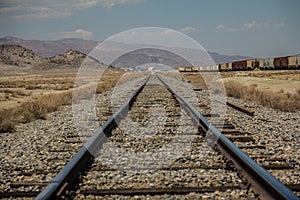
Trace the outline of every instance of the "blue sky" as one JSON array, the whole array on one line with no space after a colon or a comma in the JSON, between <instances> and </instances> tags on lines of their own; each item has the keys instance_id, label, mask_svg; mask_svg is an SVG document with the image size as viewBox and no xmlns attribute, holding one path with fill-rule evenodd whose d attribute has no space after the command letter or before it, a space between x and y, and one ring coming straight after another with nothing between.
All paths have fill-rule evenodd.
<instances>
[{"instance_id":1,"label":"blue sky","mask_svg":"<svg viewBox=\"0 0 300 200\"><path fill-rule=\"evenodd\" d=\"M300 53L300 0L196 0L67 0L63 1L55 0L34 1L30 0L0 0L0 38L9 35L29 39L52 40L73 37L103 41L110 36L129 29L144 27L159 27L168 28L183 32L194 39L203 46L206 50L231 55L244 55L256 57L269 57L296 54Z\"/></svg>"}]
</instances>

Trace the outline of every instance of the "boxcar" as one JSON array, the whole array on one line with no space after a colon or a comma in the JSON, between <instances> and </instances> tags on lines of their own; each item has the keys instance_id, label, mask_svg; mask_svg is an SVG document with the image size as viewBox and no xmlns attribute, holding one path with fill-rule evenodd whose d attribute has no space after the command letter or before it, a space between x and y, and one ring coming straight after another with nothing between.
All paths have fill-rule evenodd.
<instances>
[{"instance_id":1,"label":"boxcar","mask_svg":"<svg viewBox=\"0 0 300 200\"><path fill-rule=\"evenodd\" d=\"M198 70L203 71L207 71L208 67L209 66L202 66L198 68L200 69Z\"/></svg>"},{"instance_id":2,"label":"boxcar","mask_svg":"<svg viewBox=\"0 0 300 200\"><path fill-rule=\"evenodd\" d=\"M239 61L236 61L232 63L232 70L239 70L239 66L238 68L239 64L238 66Z\"/></svg>"},{"instance_id":3,"label":"boxcar","mask_svg":"<svg viewBox=\"0 0 300 200\"><path fill-rule=\"evenodd\" d=\"M226 66L227 70L232 70L232 63L226 63Z\"/></svg>"},{"instance_id":4,"label":"boxcar","mask_svg":"<svg viewBox=\"0 0 300 200\"><path fill-rule=\"evenodd\" d=\"M259 69L260 69L264 67L264 59L259 59L258 61L259 63L259 67L258 65Z\"/></svg>"},{"instance_id":5,"label":"boxcar","mask_svg":"<svg viewBox=\"0 0 300 200\"><path fill-rule=\"evenodd\" d=\"M244 69L249 70L255 69L253 68L257 66L257 61L252 59L251 60L247 60L246 63L246 68Z\"/></svg>"},{"instance_id":6,"label":"boxcar","mask_svg":"<svg viewBox=\"0 0 300 200\"><path fill-rule=\"evenodd\" d=\"M241 61L239 63L239 69L244 70L247 68L247 61L245 60Z\"/></svg>"},{"instance_id":7,"label":"boxcar","mask_svg":"<svg viewBox=\"0 0 300 200\"><path fill-rule=\"evenodd\" d=\"M288 57L277 57L275 58L274 59L274 65L275 69L281 69L288 68Z\"/></svg>"},{"instance_id":8,"label":"boxcar","mask_svg":"<svg viewBox=\"0 0 300 200\"><path fill-rule=\"evenodd\" d=\"M274 69L275 65L274 67L274 58L269 58L269 69Z\"/></svg>"},{"instance_id":9,"label":"boxcar","mask_svg":"<svg viewBox=\"0 0 300 200\"><path fill-rule=\"evenodd\" d=\"M212 65L211 68L212 71L218 71L218 65ZM299 58L300 58L300 57L299 56Z\"/></svg>"},{"instance_id":10,"label":"boxcar","mask_svg":"<svg viewBox=\"0 0 300 200\"><path fill-rule=\"evenodd\" d=\"M280 60L281 68L288 68L289 64L288 66L288 57L287 56L285 57L281 57Z\"/></svg>"},{"instance_id":11,"label":"boxcar","mask_svg":"<svg viewBox=\"0 0 300 200\"><path fill-rule=\"evenodd\" d=\"M253 61L252 59L252 69L258 68L259 66L259 60L254 59Z\"/></svg>"},{"instance_id":12,"label":"boxcar","mask_svg":"<svg viewBox=\"0 0 300 200\"><path fill-rule=\"evenodd\" d=\"M185 71L185 67L180 67L178 68L179 72L184 72Z\"/></svg>"},{"instance_id":13,"label":"boxcar","mask_svg":"<svg viewBox=\"0 0 300 200\"><path fill-rule=\"evenodd\" d=\"M289 56L288 59L288 64L289 68L297 68L298 67L297 56Z\"/></svg>"},{"instance_id":14,"label":"boxcar","mask_svg":"<svg viewBox=\"0 0 300 200\"><path fill-rule=\"evenodd\" d=\"M232 63L232 70L244 70L246 67L246 63L247 65L246 61L236 61Z\"/></svg>"},{"instance_id":15,"label":"boxcar","mask_svg":"<svg viewBox=\"0 0 300 200\"><path fill-rule=\"evenodd\" d=\"M222 63L224 64L219 64L219 67L220 71L225 71L226 69L226 63Z\"/></svg>"},{"instance_id":16,"label":"boxcar","mask_svg":"<svg viewBox=\"0 0 300 200\"><path fill-rule=\"evenodd\" d=\"M265 58L267 59L264 59L263 67L260 69L269 69L269 58Z\"/></svg>"},{"instance_id":17,"label":"boxcar","mask_svg":"<svg viewBox=\"0 0 300 200\"><path fill-rule=\"evenodd\" d=\"M198 67L192 67L191 70L192 72L196 72L200 70L199 69Z\"/></svg>"},{"instance_id":18,"label":"boxcar","mask_svg":"<svg viewBox=\"0 0 300 200\"><path fill-rule=\"evenodd\" d=\"M281 67L280 57L276 57L275 59L274 57L274 68L278 69L279 68Z\"/></svg>"}]
</instances>

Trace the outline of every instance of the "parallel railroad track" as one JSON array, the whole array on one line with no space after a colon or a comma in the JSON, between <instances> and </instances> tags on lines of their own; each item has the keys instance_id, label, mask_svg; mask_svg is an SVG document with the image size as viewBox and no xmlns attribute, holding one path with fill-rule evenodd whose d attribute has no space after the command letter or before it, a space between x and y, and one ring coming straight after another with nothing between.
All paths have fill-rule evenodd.
<instances>
[{"instance_id":1,"label":"parallel railroad track","mask_svg":"<svg viewBox=\"0 0 300 200\"><path fill-rule=\"evenodd\" d=\"M70 197L77 199L94 198L103 196L107 198L123 198L133 196L144 198L150 195L154 198L162 198L166 195L175 195L174 197L182 197L197 198L199 194L206 195L219 194L219 198L223 195L228 198L297 199L295 194L268 173L233 144L230 140L238 143L246 142L246 144L240 145L242 149L260 148L251 146L247 143L254 141L250 136L244 135L234 129L234 125L227 123L223 127L217 120L211 123L194 108L159 78L153 75L144 85L140 86L126 103L101 127L47 187L39 195L37 199L63 198ZM213 150L205 144L217 136L217 142ZM166 118L161 119L157 112L149 112L149 106L156 111L165 112ZM164 122L161 126L153 123L149 125L149 118ZM131 123L122 124L123 119L126 115L130 116ZM147 127L146 135L140 131ZM170 147L167 156L165 146ZM229 137L227 139L216 127ZM138 129L131 124L139 124ZM185 151L178 152L178 148ZM157 155L154 159L151 155ZM147 154L150 150L153 153Z\"/></svg>"}]
</instances>

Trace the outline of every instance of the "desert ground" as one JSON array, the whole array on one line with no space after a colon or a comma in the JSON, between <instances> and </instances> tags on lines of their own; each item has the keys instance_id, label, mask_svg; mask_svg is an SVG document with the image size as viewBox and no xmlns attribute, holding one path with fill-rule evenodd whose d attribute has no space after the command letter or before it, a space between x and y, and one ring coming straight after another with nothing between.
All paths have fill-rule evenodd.
<instances>
[{"instance_id":1,"label":"desert ground","mask_svg":"<svg viewBox=\"0 0 300 200\"><path fill-rule=\"evenodd\" d=\"M203 80L201 76L210 76L213 78L216 84L220 84L225 87L227 97L232 97L240 99L249 100L258 104L283 111L290 112L295 111L300 109L300 70L267 70L263 71L259 70L256 71L244 71L222 72L217 76L212 76L210 75L214 73L210 72L196 73L183 73L183 75L190 83L195 85L195 87L204 87L205 89L206 84ZM215 85L213 92L218 93L218 89Z\"/></svg>"},{"instance_id":2,"label":"desert ground","mask_svg":"<svg viewBox=\"0 0 300 200\"><path fill-rule=\"evenodd\" d=\"M13 131L15 124L29 122L41 118L45 118L46 114L59 109L63 105L72 104L72 91L77 88L73 86L77 73L76 69L62 70L47 70L35 71L25 68L19 68L12 66L0 66L1 70L0 77L0 128L1 132ZM259 104L281 110L290 112L300 109L300 70L278 70L276 71L253 71L231 72L222 72L216 82L223 83L225 87L227 96L253 101ZM97 93L100 93L114 86L125 73L123 70L109 69L103 75L97 84ZM197 88L205 88L205 83L199 73L195 74L187 73L182 73L183 77ZM126 77L130 79L128 72Z\"/></svg>"},{"instance_id":3,"label":"desert ground","mask_svg":"<svg viewBox=\"0 0 300 200\"><path fill-rule=\"evenodd\" d=\"M23 69L12 67L6 71L1 71L0 76L0 132L13 131L15 124L29 122L36 119L45 118L47 113L60 109L64 105L72 104L72 92L77 89L87 90L88 85L84 85L79 87L75 86L75 82L77 71L75 70L63 70L31 71L30 69L22 68ZM103 74L97 84L96 92L100 93L114 86L124 73L122 70L108 69ZM88 73L85 78L88 79L89 75ZM2 66L3 69L6 66Z\"/></svg>"}]
</instances>

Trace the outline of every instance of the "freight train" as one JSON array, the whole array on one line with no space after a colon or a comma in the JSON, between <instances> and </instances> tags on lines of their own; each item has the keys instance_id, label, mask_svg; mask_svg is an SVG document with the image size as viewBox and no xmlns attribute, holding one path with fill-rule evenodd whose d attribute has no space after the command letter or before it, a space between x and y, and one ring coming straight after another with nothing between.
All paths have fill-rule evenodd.
<instances>
[{"instance_id":1,"label":"freight train","mask_svg":"<svg viewBox=\"0 0 300 200\"><path fill-rule=\"evenodd\" d=\"M259 69L263 70L296 69L300 69L300 53L299 55L280 57L273 58L259 59L251 59L247 60L237 61L230 63L224 63L210 66L190 67L180 67L177 69L181 72L187 72L208 71L233 71L250 70Z\"/></svg>"}]
</instances>

